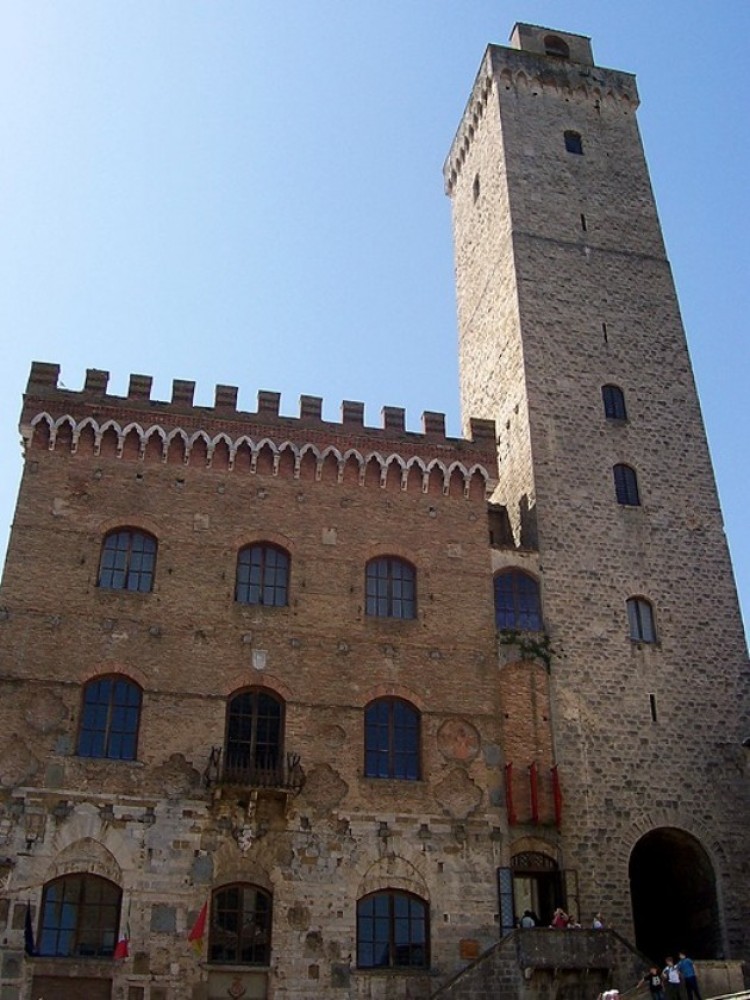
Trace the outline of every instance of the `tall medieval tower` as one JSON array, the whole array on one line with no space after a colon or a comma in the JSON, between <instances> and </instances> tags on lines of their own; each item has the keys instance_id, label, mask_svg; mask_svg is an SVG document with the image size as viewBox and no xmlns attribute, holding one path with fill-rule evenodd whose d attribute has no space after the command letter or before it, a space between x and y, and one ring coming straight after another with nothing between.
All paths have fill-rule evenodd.
<instances>
[{"instance_id":1,"label":"tall medieval tower","mask_svg":"<svg viewBox=\"0 0 750 1000\"><path fill-rule=\"evenodd\" d=\"M499 457L497 501L507 507L515 543L493 559L496 569L514 552L528 554L540 584L544 627L554 652L550 669L552 746L563 777L564 817L558 849L565 869L576 870L586 910L598 906L649 955L683 947L706 959L743 954L742 884L746 880L748 819L746 649L715 485L669 262L666 255L636 119L639 100L633 75L595 66L589 38L519 23L508 47L489 45L444 170L453 208L463 414L497 421Z\"/></svg>"}]
</instances>

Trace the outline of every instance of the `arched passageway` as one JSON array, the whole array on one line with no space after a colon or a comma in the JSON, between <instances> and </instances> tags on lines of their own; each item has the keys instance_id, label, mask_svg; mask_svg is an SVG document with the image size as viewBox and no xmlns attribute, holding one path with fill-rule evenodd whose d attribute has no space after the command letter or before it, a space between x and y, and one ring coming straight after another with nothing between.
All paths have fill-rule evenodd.
<instances>
[{"instance_id":1,"label":"arched passageway","mask_svg":"<svg viewBox=\"0 0 750 1000\"><path fill-rule=\"evenodd\" d=\"M698 840L680 829L664 827L651 831L639 840L632 851L629 864L630 889L637 947L654 961L661 963L666 955L676 955L681 949L696 959L722 958L722 937L714 871L710 858Z\"/></svg>"}]
</instances>

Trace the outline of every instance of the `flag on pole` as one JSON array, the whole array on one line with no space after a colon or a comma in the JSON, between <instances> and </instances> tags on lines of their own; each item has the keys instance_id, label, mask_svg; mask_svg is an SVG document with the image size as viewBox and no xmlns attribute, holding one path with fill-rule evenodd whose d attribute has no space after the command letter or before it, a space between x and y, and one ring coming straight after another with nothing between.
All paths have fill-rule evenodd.
<instances>
[{"instance_id":1,"label":"flag on pole","mask_svg":"<svg viewBox=\"0 0 750 1000\"><path fill-rule=\"evenodd\" d=\"M124 928L121 928L117 943L113 953L114 960L123 960L130 956L129 948L131 935L130 926L130 902L129 900L128 911Z\"/></svg>"},{"instance_id":2,"label":"flag on pole","mask_svg":"<svg viewBox=\"0 0 750 1000\"><path fill-rule=\"evenodd\" d=\"M193 926L188 935L188 940L198 954L202 950L205 933L205 928L207 916L207 902L204 903Z\"/></svg>"},{"instance_id":3,"label":"flag on pole","mask_svg":"<svg viewBox=\"0 0 750 1000\"><path fill-rule=\"evenodd\" d=\"M24 943L25 953L30 956L35 955L35 943L32 922L30 901L27 901L27 906L25 915L24 930Z\"/></svg>"}]
</instances>

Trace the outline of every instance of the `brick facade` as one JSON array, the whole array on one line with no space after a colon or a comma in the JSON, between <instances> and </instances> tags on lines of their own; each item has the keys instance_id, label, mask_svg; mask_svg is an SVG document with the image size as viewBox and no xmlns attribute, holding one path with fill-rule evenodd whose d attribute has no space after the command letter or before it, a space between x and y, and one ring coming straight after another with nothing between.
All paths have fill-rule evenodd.
<instances>
[{"instance_id":1,"label":"brick facade","mask_svg":"<svg viewBox=\"0 0 750 1000\"><path fill-rule=\"evenodd\" d=\"M219 996L425 998L450 981L495 944L518 913L498 892L498 872L540 906L563 902L587 920L600 908L632 939L635 932L628 882L631 853L646 834L665 830L699 845L711 863L718 927L710 958L741 957L746 949L741 891L747 821L745 649L714 484L680 321L634 115L638 100L632 76L594 67L587 39L566 35L570 59L545 55L543 30L519 25L512 50L490 46L445 169L454 208L464 439L446 439L442 414L425 413L422 434L406 433L403 410L384 408L382 429L364 427L362 404L344 401L340 423L322 421L320 399L302 396L298 419L280 417L278 394L261 391L255 413L237 412L235 387L217 386L214 407L193 406L193 382L176 381L170 402L151 400L151 378L133 375L126 398L107 394L107 373L90 370L80 392L60 387L56 365L33 364L20 420L26 460L0 597L0 967L3 1000L77 993L134 1000L205 1000ZM40 947L41 909L55 878L94 875L121 889L119 929L130 928L130 956L22 954L27 923ZM372 970L357 961L357 902L385 891L419 901L428 917L429 962ZM216 940L217 891L237 883L255 888L271 905L268 961L212 963L206 940L194 951L187 936L209 902L207 939ZM281 707L280 765L270 779L227 780L228 706L240 691ZM100 678L127 678L141 699L134 759L82 754L83 700ZM365 712L376 700L404 705L419 723L417 776L375 777L365 759ZM139 591L100 585L104 541L117 528L149 537L156 548L153 583ZM238 553L260 542L288 555L288 594L277 606L236 600ZM365 567L383 556L400 561L415 573L415 617L368 614ZM543 628L496 630L492 576L511 572L538 582ZM636 595L654 605L658 643L631 641L625 601ZM613 500L612 465L620 461L636 467L644 503L626 508ZM628 421L604 420L600 387L611 382L624 388ZM581 134L584 155L565 151L564 130Z\"/></svg>"}]
</instances>

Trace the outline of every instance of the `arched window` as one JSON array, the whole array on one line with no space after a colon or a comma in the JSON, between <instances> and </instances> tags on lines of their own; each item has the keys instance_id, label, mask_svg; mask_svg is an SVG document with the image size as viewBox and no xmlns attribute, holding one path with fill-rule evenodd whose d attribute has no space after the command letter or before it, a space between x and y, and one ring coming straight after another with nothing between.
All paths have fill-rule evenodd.
<instances>
[{"instance_id":1,"label":"arched window","mask_svg":"<svg viewBox=\"0 0 750 1000\"><path fill-rule=\"evenodd\" d=\"M269 893L254 885L242 883L236 883L218 888L212 893L208 951L209 962L266 966L270 965L272 914L272 898Z\"/></svg>"},{"instance_id":2,"label":"arched window","mask_svg":"<svg viewBox=\"0 0 750 1000\"><path fill-rule=\"evenodd\" d=\"M112 958L117 940L121 901L121 888L103 877L87 874L69 874L56 879L46 884L43 893L41 913L41 924L37 947L38 955L51 957Z\"/></svg>"},{"instance_id":3,"label":"arched window","mask_svg":"<svg viewBox=\"0 0 750 1000\"><path fill-rule=\"evenodd\" d=\"M551 56L564 59L569 59L569 47L565 41L558 36L554 35L546 35L544 39L545 50L545 54Z\"/></svg>"},{"instance_id":4,"label":"arched window","mask_svg":"<svg viewBox=\"0 0 750 1000\"><path fill-rule=\"evenodd\" d=\"M617 502L622 505L635 506L640 505L640 499L637 478L635 470L630 466L623 464L618 464L613 467L614 483Z\"/></svg>"},{"instance_id":5,"label":"arched window","mask_svg":"<svg viewBox=\"0 0 750 1000\"><path fill-rule=\"evenodd\" d=\"M111 675L93 679L86 684L83 691L82 708L78 737L77 752L79 756L120 760L136 760L141 704L141 688L126 677L119 675Z\"/></svg>"},{"instance_id":6,"label":"arched window","mask_svg":"<svg viewBox=\"0 0 750 1000\"><path fill-rule=\"evenodd\" d=\"M286 606L288 601L289 566L290 562L288 552L274 545L265 542L253 544L241 549L238 556L235 595L235 600L240 603L253 605L276 606Z\"/></svg>"},{"instance_id":7,"label":"arched window","mask_svg":"<svg viewBox=\"0 0 750 1000\"><path fill-rule=\"evenodd\" d=\"M646 643L655 643L656 639L652 604L644 598L636 597L627 599L627 607L630 638L635 641Z\"/></svg>"},{"instance_id":8,"label":"arched window","mask_svg":"<svg viewBox=\"0 0 750 1000\"><path fill-rule=\"evenodd\" d=\"M515 569L509 569L497 574L494 580L494 592L496 627L501 630L507 629L533 631L540 631L542 627L539 588L537 581L525 572Z\"/></svg>"},{"instance_id":9,"label":"arched window","mask_svg":"<svg viewBox=\"0 0 750 1000\"><path fill-rule=\"evenodd\" d=\"M365 708L365 765L364 772L366 777L412 780L418 780L420 776L420 713L412 704L398 698L386 697L372 702Z\"/></svg>"},{"instance_id":10,"label":"arched window","mask_svg":"<svg viewBox=\"0 0 750 1000\"><path fill-rule=\"evenodd\" d=\"M583 151L582 138L581 134L575 131L569 130L564 132L565 149L570 153L579 155L583 155Z\"/></svg>"},{"instance_id":11,"label":"arched window","mask_svg":"<svg viewBox=\"0 0 750 1000\"><path fill-rule=\"evenodd\" d=\"M225 780L251 787L276 785L281 779L283 746L284 702L274 694L264 689L250 688L235 694L228 703L224 774Z\"/></svg>"},{"instance_id":12,"label":"arched window","mask_svg":"<svg viewBox=\"0 0 750 1000\"><path fill-rule=\"evenodd\" d=\"M124 590L140 592L150 592L153 587L154 570L157 548L156 539L149 534L135 529L119 528L106 535L102 548L99 571L98 586L103 589Z\"/></svg>"},{"instance_id":13,"label":"arched window","mask_svg":"<svg viewBox=\"0 0 750 1000\"><path fill-rule=\"evenodd\" d=\"M416 574L413 566L400 558L389 556L372 559L366 566L366 612L368 616L414 619L416 614Z\"/></svg>"},{"instance_id":14,"label":"arched window","mask_svg":"<svg viewBox=\"0 0 750 1000\"><path fill-rule=\"evenodd\" d=\"M610 384L602 386L602 395L605 417L614 420L626 420L627 418L624 395L623 391L619 386Z\"/></svg>"},{"instance_id":15,"label":"arched window","mask_svg":"<svg viewBox=\"0 0 750 1000\"><path fill-rule=\"evenodd\" d=\"M414 895L399 891L385 890L364 897L357 902L357 964L359 968L427 968L429 964L429 918L427 902Z\"/></svg>"}]
</instances>

